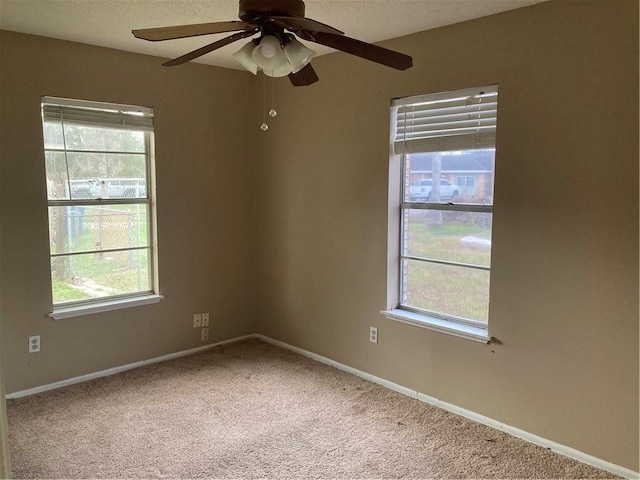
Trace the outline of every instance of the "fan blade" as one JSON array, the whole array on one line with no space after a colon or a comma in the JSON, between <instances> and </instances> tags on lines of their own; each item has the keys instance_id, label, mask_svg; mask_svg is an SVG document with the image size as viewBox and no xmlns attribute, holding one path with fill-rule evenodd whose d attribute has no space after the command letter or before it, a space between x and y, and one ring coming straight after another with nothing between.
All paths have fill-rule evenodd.
<instances>
[{"instance_id":1,"label":"fan blade","mask_svg":"<svg viewBox=\"0 0 640 480\"><path fill-rule=\"evenodd\" d=\"M241 39L255 34L258 30L257 27L256 29L249 31L238 32L218 41L212 43L167 62L163 63L163 66L174 66L182 64L234 42Z\"/></svg>"},{"instance_id":2,"label":"fan blade","mask_svg":"<svg viewBox=\"0 0 640 480\"><path fill-rule=\"evenodd\" d=\"M242 30L252 30L256 26L240 21L230 21L228 22L220 22L164 27L133 30L132 33L135 37L150 41L159 41L204 35Z\"/></svg>"},{"instance_id":3,"label":"fan blade","mask_svg":"<svg viewBox=\"0 0 640 480\"><path fill-rule=\"evenodd\" d=\"M308 18L277 16L272 16L264 20L274 23L279 26L293 31L304 30L312 33L321 32L339 35L343 35L343 32L330 26Z\"/></svg>"},{"instance_id":4,"label":"fan blade","mask_svg":"<svg viewBox=\"0 0 640 480\"><path fill-rule=\"evenodd\" d=\"M341 35L337 35L321 32L310 35L305 35L301 37L308 40L378 63L400 70L406 70L412 66L412 57L365 42Z\"/></svg>"},{"instance_id":5,"label":"fan blade","mask_svg":"<svg viewBox=\"0 0 640 480\"><path fill-rule=\"evenodd\" d=\"M302 69L296 73L292 73L288 76L293 86L305 86L310 85L318 81L319 79L315 71L309 62L303 69Z\"/></svg>"}]
</instances>

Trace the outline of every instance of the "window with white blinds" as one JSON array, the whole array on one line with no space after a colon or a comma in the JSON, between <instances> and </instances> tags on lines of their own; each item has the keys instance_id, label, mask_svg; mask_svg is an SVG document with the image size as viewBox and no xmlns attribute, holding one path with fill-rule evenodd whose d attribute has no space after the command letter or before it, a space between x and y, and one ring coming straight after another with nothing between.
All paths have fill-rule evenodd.
<instances>
[{"instance_id":1,"label":"window with white blinds","mask_svg":"<svg viewBox=\"0 0 640 480\"><path fill-rule=\"evenodd\" d=\"M388 317L425 325L430 328L483 341L488 339L494 176L498 96L497 85L410 97L394 100L391 109L391 128L392 156L401 157L400 192L398 221L400 243L398 270L392 276L399 279L397 303Z\"/></svg>"},{"instance_id":2,"label":"window with white blinds","mask_svg":"<svg viewBox=\"0 0 640 480\"><path fill-rule=\"evenodd\" d=\"M153 151L154 116L152 108L51 97L42 97L42 114L48 205L52 294L54 313L72 307L92 307L105 301L122 302L157 294L157 258L154 221L155 217Z\"/></svg>"},{"instance_id":3,"label":"window with white blinds","mask_svg":"<svg viewBox=\"0 0 640 480\"><path fill-rule=\"evenodd\" d=\"M489 148L495 146L498 88L494 86L461 90L440 94L409 97L394 101L396 130L394 145L395 153L450 151Z\"/></svg>"},{"instance_id":4,"label":"window with white blinds","mask_svg":"<svg viewBox=\"0 0 640 480\"><path fill-rule=\"evenodd\" d=\"M96 102L86 102L75 100L50 97L43 97L42 114L44 122L59 122L64 121L68 124L83 125L96 125L104 128L123 129L152 132L154 128L152 108L124 105L107 104Z\"/></svg>"}]
</instances>

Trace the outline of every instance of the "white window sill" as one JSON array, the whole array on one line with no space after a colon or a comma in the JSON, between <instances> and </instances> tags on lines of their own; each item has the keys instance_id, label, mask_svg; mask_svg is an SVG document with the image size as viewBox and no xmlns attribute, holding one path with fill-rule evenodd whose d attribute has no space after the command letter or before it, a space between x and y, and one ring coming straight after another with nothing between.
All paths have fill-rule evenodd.
<instances>
[{"instance_id":1,"label":"white window sill","mask_svg":"<svg viewBox=\"0 0 640 480\"><path fill-rule=\"evenodd\" d=\"M139 306L153 304L160 302L165 297L162 295L147 295L140 297L130 298L115 300L107 300L103 302L90 304L66 307L56 309L48 315L55 320L60 320L80 316Z\"/></svg>"},{"instance_id":2,"label":"white window sill","mask_svg":"<svg viewBox=\"0 0 640 480\"><path fill-rule=\"evenodd\" d=\"M400 309L393 309L379 312L389 319L439 332L471 340L482 343L489 343L492 337L488 333L486 329L463 324L434 317L432 317Z\"/></svg>"}]
</instances>

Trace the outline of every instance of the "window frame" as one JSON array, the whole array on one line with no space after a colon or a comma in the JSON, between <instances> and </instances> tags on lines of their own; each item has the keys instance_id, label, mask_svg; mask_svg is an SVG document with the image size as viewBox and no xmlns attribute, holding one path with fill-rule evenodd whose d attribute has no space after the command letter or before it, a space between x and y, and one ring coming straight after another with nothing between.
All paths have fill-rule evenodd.
<instances>
[{"instance_id":1,"label":"window frame","mask_svg":"<svg viewBox=\"0 0 640 480\"><path fill-rule=\"evenodd\" d=\"M52 199L47 192L47 208L49 212L52 207L89 207L132 206L141 205L146 207L145 220L147 224L146 241L145 245L133 245L103 249L84 249L77 251L52 252L51 238L49 242L49 251L50 265L55 258L101 253L126 252L147 252L148 288L139 291L54 303L53 292L53 278L50 277L50 289L52 296L52 312L48 315L55 320L125 308L156 303L164 298L159 292L156 196L155 159L153 116L153 108L101 102L96 102L44 96L41 101L43 130L46 123L56 121L54 113L45 113L45 109L59 107L62 113L65 107L69 107L73 110L83 109L92 120L86 124L81 120L65 120L64 114L60 113L61 129L68 125L76 125L107 129L120 128L116 122L121 121L111 112L118 112L122 115L129 112L137 112L146 119L137 119L134 114L129 116L122 128L132 131L142 131L144 136L144 152L115 151L104 149L77 149L69 148L64 139L62 148L48 148L43 138L44 153L49 152L64 152L66 165L68 153L89 154L111 154L140 155L144 157L146 187L145 196L121 197L72 198L72 184L74 180L67 175L65 182L70 198ZM49 235L51 235L51 218L48 214ZM100 114L104 114L104 122L100 118ZM47 174L47 188L50 182Z\"/></svg>"},{"instance_id":2,"label":"window frame","mask_svg":"<svg viewBox=\"0 0 640 480\"><path fill-rule=\"evenodd\" d=\"M412 97L423 100L440 99L466 95L474 91L484 94L484 90L489 89L497 95L497 86L489 86L443 93L422 95L395 100L392 104L391 115L389 178L389 208L387 298L387 308L380 313L388 319L483 343L489 343L492 337L489 333L489 321L485 322L421 308L405 303L405 272L407 259L478 269L490 272L491 266L461 264L457 262L418 258L406 254L403 247L405 240L405 226L410 210L420 210L484 213L493 214L493 204L478 204L445 202L411 201L408 190L410 185L406 171L408 153L418 153L422 150L410 151L411 145L405 144L398 153L398 108L403 105L410 105ZM493 132L484 133L477 148L459 148L454 150L469 150L489 148L495 148L495 123ZM433 143L440 141L436 136L425 141ZM426 140L418 139L419 144Z\"/></svg>"}]
</instances>

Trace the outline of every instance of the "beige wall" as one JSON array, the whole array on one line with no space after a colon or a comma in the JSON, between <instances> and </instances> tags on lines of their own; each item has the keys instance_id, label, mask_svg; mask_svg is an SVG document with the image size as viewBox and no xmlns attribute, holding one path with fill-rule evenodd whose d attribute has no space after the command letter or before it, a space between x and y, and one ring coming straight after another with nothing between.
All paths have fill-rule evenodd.
<instances>
[{"instance_id":1,"label":"beige wall","mask_svg":"<svg viewBox=\"0 0 640 480\"><path fill-rule=\"evenodd\" d=\"M1 276L3 333L2 349L7 393L203 345L198 330L192 328L192 313L208 312L212 313L211 343L254 332L253 279L248 252L252 251L254 211L251 197L244 194L245 179L253 170L252 131L243 128L254 103L251 95L253 78L241 72L192 64L169 70L160 66L162 59L3 31L0 41L2 215ZM47 95L150 106L155 108L160 290L167 297L159 304L57 321L47 317L51 307L48 254L47 217L40 103L42 95ZM27 337L41 334L42 353L27 354Z\"/></svg>"},{"instance_id":2,"label":"beige wall","mask_svg":"<svg viewBox=\"0 0 640 480\"><path fill-rule=\"evenodd\" d=\"M261 324L262 333L625 467L638 469L638 5L633 1L549 2L499 15L417 34L384 44L414 56L414 68L400 73L339 53L313 61L321 82L306 89L293 89L284 84L277 91L280 116L263 139L267 157L260 165L261 222L263 289ZM496 343L484 345L387 320L377 312L386 307L386 254L389 105L392 98L492 83L499 83L499 101L490 324ZM368 342L368 326L379 327L379 345Z\"/></svg>"},{"instance_id":3,"label":"beige wall","mask_svg":"<svg viewBox=\"0 0 640 480\"><path fill-rule=\"evenodd\" d=\"M5 396L4 381L4 377L2 363L2 358L0 355L0 478L5 479L11 478L11 469L9 449L8 438L8 431ZM1 334L1 318L0 321L0 341L2 337Z\"/></svg>"},{"instance_id":4,"label":"beige wall","mask_svg":"<svg viewBox=\"0 0 640 480\"><path fill-rule=\"evenodd\" d=\"M159 67L160 59L5 32L0 39L2 211L2 276L3 360L9 392L200 345L196 330L189 328L192 312L214 311L213 341L257 331L625 467L638 471L638 2L553 2L397 39L385 44L414 56L415 68L401 73L339 53L314 60L321 82L307 88L292 88L285 79L275 80L277 116L267 133L259 132L261 80L244 73L191 64L168 71ZM498 342L483 345L386 320L377 312L386 307L387 205L389 107L391 98L479 85L498 82L500 95L490 327ZM158 305L55 322L45 317L50 308L43 158L38 107L42 94L154 106L156 114L161 289L168 297ZM27 355L27 336L42 334L42 353ZM380 344L368 343L368 325L379 327Z\"/></svg>"}]
</instances>

